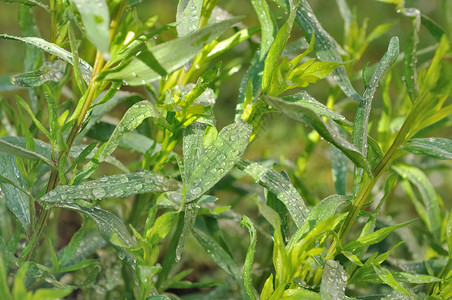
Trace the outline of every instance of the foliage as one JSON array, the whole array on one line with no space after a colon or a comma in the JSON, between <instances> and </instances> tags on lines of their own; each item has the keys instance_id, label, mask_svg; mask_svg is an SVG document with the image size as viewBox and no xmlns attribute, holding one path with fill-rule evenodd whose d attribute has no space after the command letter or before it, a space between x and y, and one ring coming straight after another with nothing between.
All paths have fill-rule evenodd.
<instances>
[{"instance_id":1,"label":"foliage","mask_svg":"<svg viewBox=\"0 0 452 300\"><path fill-rule=\"evenodd\" d=\"M452 295L452 213L448 211L451 201L441 197L434 178L449 176L452 156L451 124L452 66L450 1L442 0L443 26L400 0L374 2L380 7L397 11L396 18L409 23L409 28L399 26L399 21L383 24L376 13L359 23L360 11L349 6L354 1L336 0L338 14L334 24L344 23L343 43L324 28L307 0L250 0L258 26L247 26L248 19L225 10L226 4L215 0L179 0L174 14L177 22L161 24L156 14L143 21L142 9L151 5L147 1L121 0L50 0L48 5L37 0L5 0L0 5L18 8L18 24L23 35L1 33L0 41L9 48L21 44L25 49L23 73L3 75L0 79L0 119L0 299L55 299L65 297L136 299L294 299L450 299ZM249 155L253 143L266 142L266 132L280 125L272 116L299 123L283 143L305 146L294 158ZM219 127L216 120L221 93L237 79L235 121ZM359 67L377 40L387 45L376 63ZM40 33L34 14L48 16L50 32ZM66 217L77 224L72 232L63 232ZM368 19L381 23L367 34ZM326 173L320 169L325 160L331 164ZM332 174L332 184L323 174ZM387 36L397 29L398 36ZM314 188L312 182L327 189Z\"/></svg>"}]
</instances>

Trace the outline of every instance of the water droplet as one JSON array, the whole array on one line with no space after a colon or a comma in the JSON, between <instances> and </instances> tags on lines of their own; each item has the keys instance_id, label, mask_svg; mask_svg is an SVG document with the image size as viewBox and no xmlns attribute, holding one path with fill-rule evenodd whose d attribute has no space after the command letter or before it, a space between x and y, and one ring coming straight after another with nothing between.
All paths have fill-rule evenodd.
<instances>
[{"instance_id":1,"label":"water droplet","mask_svg":"<svg viewBox=\"0 0 452 300\"><path fill-rule=\"evenodd\" d=\"M94 197L99 198L101 198L105 196L106 194L105 190L102 188L94 188L92 192Z\"/></svg>"},{"instance_id":2,"label":"water droplet","mask_svg":"<svg viewBox=\"0 0 452 300\"><path fill-rule=\"evenodd\" d=\"M125 192L121 189L115 189L113 193L116 197L119 197L123 195L124 193Z\"/></svg>"},{"instance_id":3,"label":"water droplet","mask_svg":"<svg viewBox=\"0 0 452 300\"><path fill-rule=\"evenodd\" d=\"M52 191L49 192L49 196L52 197L56 196L57 192L56 192L52 190Z\"/></svg>"},{"instance_id":4,"label":"water droplet","mask_svg":"<svg viewBox=\"0 0 452 300\"><path fill-rule=\"evenodd\" d=\"M133 187L137 190L141 190L142 188L142 184L139 183L137 184Z\"/></svg>"},{"instance_id":5,"label":"water droplet","mask_svg":"<svg viewBox=\"0 0 452 300\"><path fill-rule=\"evenodd\" d=\"M197 195L201 193L202 191L202 189L200 187L196 186L192 188L191 191L192 194Z\"/></svg>"},{"instance_id":6,"label":"water droplet","mask_svg":"<svg viewBox=\"0 0 452 300\"><path fill-rule=\"evenodd\" d=\"M219 161L223 161L226 157L224 154L220 154L217 158Z\"/></svg>"},{"instance_id":7,"label":"water droplet","mask_svg":"<svg viewBox=\"0 0 452 300\"><path fill-rule=\"evenodd\" d=\"M104 182L108 181L108 178L106 176L102 176L99 180L102 182Z\"/></svg>"},{"instance_id":8,"label":"water droplet","mask_svg":"<svg viewBox=\"0 0 452 300\"><path fill-rule=\"evenodd\" d=\"M128 180L127 176L123 175L120 175L119 180L121 183L127 183L128 181Z\"/></svg>"}]
</instances>

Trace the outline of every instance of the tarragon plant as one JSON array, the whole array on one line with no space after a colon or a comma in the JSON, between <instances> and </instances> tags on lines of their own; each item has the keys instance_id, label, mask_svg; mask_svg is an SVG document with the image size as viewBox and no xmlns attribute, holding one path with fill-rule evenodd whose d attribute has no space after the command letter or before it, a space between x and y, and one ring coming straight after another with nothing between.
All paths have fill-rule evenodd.
<instances>
[{"instance_id":1,"label":"tarragon plant","mask_svg":"<svg viewBox=\"0 0 452 300\"><path fill-rule=\"evenodd\" d=\"M375 11L360 11L354 8L358 1L321 1L293 0L250 1L178 0L173 24L160 21L160 11L149 9L158 1L132 0L2 0L1 9L17 9L20 35L0 32L0 43L5 49L23 47L23 72L18 74L2 69L0 80L0 233L0 299L13 299L313 299L450 299L452 295L452 220L450 195L442 200L430 173L447 182L452 158L451 122L452 66L452 3L447 0L437 1L443 18L438 23L416 8L406 7L403 0L369 1L369 5L394 12L395 22L388 23ZM283 129L292 133L285 143L298 147L296 158L250 155L251 144L265 143L266 133L279 124L274 116L303 124ZM214 106L221 94L235 84L234 96L226 101L235 103L235 118L221 128L216 122ZM343 28L343 37L334 37L318 22L316 9L328 6L328 17ZM387 46L385 52L371 58L366 56L377 40ZM234 16L234 5L250 7L249 16ZM63 223L69 219L78 224L70 233ZM381 23L368 32L368 19ZM47 21L47 27L38 27L37 16ZM313 181L325 188L313 188Z\"/></svg>"}]
</instances>

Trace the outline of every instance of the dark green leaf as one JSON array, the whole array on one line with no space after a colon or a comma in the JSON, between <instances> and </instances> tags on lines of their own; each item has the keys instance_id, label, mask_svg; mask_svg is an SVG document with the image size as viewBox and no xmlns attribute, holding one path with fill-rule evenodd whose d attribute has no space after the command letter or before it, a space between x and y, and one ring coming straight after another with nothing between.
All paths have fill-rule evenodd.
<instances>
[{"instance_id":1,"label":"dark green leaf","mask_svg":"<svg viewBox=\"0 0 452 300\"><path fill-rule=\"evenodd\" d=\"M256 299L252 280L253 266L254 257L257 240L257 234L252 222L248 217L244 215L240 224L242 226L246 226L249 231L251 240L247 252L242 272L243 280L245 288L250 299Z\"/></svg>"},{"instance_id":2,"label":"dark green leaf","mask_svg":"<svg viewBox=\"0 0 452 300\"><path fill-rule=\"evenodd\" d=\"M29 197L22 191L14 186L0 181L1 192L4 194L6 201L7 206L19 221L25 231L28 232L30 228L30 216ZM25 181L19 172L15 162L14 156L6 154L0 153L0 174L5 177L16 185L25 189L26 185Z\"/></svg>"},{"instance_id":3,"label":"dark green leaf","mask_svg":"<svg viewBox=\"0 0 452 300\"><path fill-rule=\"evenodd\" d=\"M15 156L33 160L40 160L47 164L51 166L54 166L53 162L46 157L40 154L22 147L16 144L11 143L4 139L5 138L0 138L0 152L9 154Z\"/></svg>"},{"instance_id":4,"label":"dark green leaf","mask_svg":"<svg viewBox=\"0 0 452 300\"><path fill-rule=\"evenodd\" d=\"M447 138L437 138L431 137L433 138L416 138L409 140L406 144L403 149L407 151L415 154L424 155L430 156L439 159L445 159L449 160L452 159L452 140Z\"/></svg>"},{"instance_id":5,"label":"dark green leaf","mask_svg":"<svg viewBox=\"0 0 452 300\"><path fill-rule=\"evenodd\" d=\"M215 240L200 229L194 228L192 233L200 244L215 262L216 264L237 280L241 282L242 278L241 271L233 259Z\"/></svg>"},{"instance_id":6,"label":"dark green leaf","mask_svg":"<svg viewBox=\"0 0 452 300\"><path fill-rule=\"evenodd\" d=\"M300 105L296 103L290 103L278 98L268 97L267 96L263 99L270 105L294 120L300 121L313 128L326 140L334 145L358 166L371 173L369 163L360 151L353 145L346 140L337 132L336 128L334 128L325 123L322 118L311 109Z\"/></svg>"},{"instance_id":7,"label":"dark green leaf","mask_svg":"<svg viewBox=\"0 0 452 300\"><path fill-rule=\"evenodd\" d=\"M240 160L237 165L242 170L245 172L275 195L276 195L279 200L284 203L287 209L291 215L297 227L301 227L304 223L309 212L303 200L297 191L286 177L279 173L260 164L244 160Z\"/></svg>"},{"instance_id":8,"label":"dark green leaf","mask_svg":"<svg viewBox=\"0 0 452 300\"><path fill-rule=\"evenodd\" d=\"M323 28L312 11L312 9L306 0L302 0L297 10L296 21L300 26L306 39L310 39L313 33L315 34L315 49L318 60L342 63L339 47L336 42ZM345 67L339 66L333 73L333 78L338 84L347 96L360 102L361 98L352 85L346 73Z\"/></svg>"}]
</instances>

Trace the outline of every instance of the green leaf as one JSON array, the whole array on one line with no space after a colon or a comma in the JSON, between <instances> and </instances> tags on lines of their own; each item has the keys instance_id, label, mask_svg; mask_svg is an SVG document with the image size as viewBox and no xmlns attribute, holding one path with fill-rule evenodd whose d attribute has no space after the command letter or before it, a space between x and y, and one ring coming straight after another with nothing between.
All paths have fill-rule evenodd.
<instances>
[{"instance_id":1,"label":"green leaf","mask_svg":"<svg viewBox=\"0 0 452 300\"><path fill-rule=\"evenodd\" d=\"M109 59L110 42L109 32L110 22L110 18L108 6L105 0L93 0L89 1L83 0L71 0L71 2L75 4L81 16L81 20L85 30L87 37L96 47L102 54L105 60Z\"/></svg>"},{"instance_id":2,"label":"green leaf","mask_svg":"<svg viewBox=\"0 0 452 300\"><path fill-rule=\"evenodd\" d=\"M333 62L342 63L342 60L339 47L335 40L325 31L317 19L311 8L306 0L302 0L297 11L296 20L301 28L306 39L310 39L314 32L315 35L315 48L316 54L319 60ZM333 73L333 78L338 84L347 96L360 102L361 98L352 85L348 77L344 66L339 66Z\"/></svg>"},{"instance_id":3,"label":"green leaf","mask_svg":"<svg viewBox=\"0 0 452 300\"><path fill-rule=\"evenodd\" d=\"M261 30L260 56L260 60L266 59L265 58L274 40L275 33L276 27L268 5L265 0L251 0L251 4L252 4L258 18L260 24Z\"/></svg>"},{"instance_id":4,"label":"green leaf","mask_svg":"<svg viewBox=\"0 0 452 300\"><path fill-rule=\"evenodd\" d=\"M102 209L98 206L94 205L82 200L77 201L67 200L57 202L52 202L52 207L57 207L72 210L80 213L93 220L97 226L100 234L108 243L113 235L120 239L125 246L137 246L136 241L132 237L121 219L112 213ZM122 249L117 249L121 252L120 257L127 255L128 262L132 262L135 260Z\"/></svg>"},{"instance_id":5,"label":"green leaf","mask_svg":"<svg viewBox=\"0 0 452 300\"><path fill-rule=\"evenodd\" d=\"M48 193L39 199L40 203L47 207L52 207L56 203L71 200L82 199L87 200L102 199L114 197L125 197L137 194L151 192L160 192L176 190L181 186L177 181L149 171L143 172L106 176L102 177L97 180L87 181L77 185L68 186L66 185L59 186Z\"/></svg>"},{"instance_id":6,"label":"green leaf","mask_svg":"<svg viewBox=\"0 0 452 300\"><path fill-rule=\"evenodd\" d=\"M242 277L240 268L238 267L236 263L230 255L210 236L198 228L194 228L192 232L194 236L200 244L206 251L218 266L224 270L233 277L240 282L242 281Z\"/></svg>"},{"instance_id":7,"label":"green leaf","mask_svg":"<svg viewBox=\"0 0 452 300\"><path fill-rule=\"evenodd\" d=\"M380 61L365 90L362 101L361 101L355 116L353 130L353 143L366 157L368 144L367 143L367 135L368 121L374 95L380 79L387 68L388 68L394 63L398 56L399 52L399 41L397 37L392 37L389 43L388 49Z\"/></svg>"},{"instance_id":8,"label":"green leaf","mask_svg":"<svg viewBox=\"0 0 452 300\"><path fill-rule=\"evenodd\" d=\"M275 38L271 46L265 59L265 63L264 70L262 77L262 89L264 93L274 90L271 85L272 85L272 79L277 69L278 64L284 49L290 36L292 29L293 23L295 19L296 15L296 10L292 9L297 7L300 0L293 0L293 5L289 12L289 15L286 21L277 33Z\"/></svg>"},{"instance_id":9,"label":"green leaf","mask_svg":"<svg viewBox=\"0 0 452 300\"><path fill-rule=\"evenodd\" d=\"M40 154L22 147L16 144L11 143L2 138L0 138L0 152L9 154L17 157L21 157L32 160L38 161L42 161L50 166L54 166L53 162L46 157Z\"/></svg>"},{"instance_id":10,"label":"green leaf","mask_svg":"<svg viewBox=\"0 0 452 300\"><path fill-rule=\"evenodd\" d=\"M278 98L265 96L264 98L266 102L274 108L295 120L302 122L316 130L323 138L334 145L358 166L364 169L370 174L371 172L369 163L363 155L357 148L342 137L335 128L332 127L325 123L322 118L311 109L300 105L296 103L290 103Z\"/></svg>"},{"instance_id":11,"label":"green leaf","mask_svg":"<svg viewBox=\"0 0 452 300\"><path fill-rule=\"evenodd\" d=\"M247 251L245 261L242 272L243 280L245 288L250 299L256 299L252 280L253 264L254 256L256 248L257 238L257 234L253 224L248 217L244 215L240 224L242 226L246 226L249 232L251 241Z\"/></svg>"},{"instance_id":12,"label":"green leaf","mask_svg":"<svg viewBox=\"0 0 452 300\"><path fill-rule=\"evenodd\" d=\"M3 252L1 257L0 255L0 295L1 299L9 300L13 300L13 298L11 294L8 285L7 276L6 270L4 264L4 259Z\"/></svg>"},{"instance_id":13,"label":"green leaf","mask_svg":"<svg viewBox=\"0 0 452 300\"><path fill-rule=\"evenodd\" d=\"M1 1L12 3L19 3L25 5L34 6L38 6L42 8L47 11L49 11L49 10L48 6L36 0L3 0Z\"/></svg>"},{"instance_id":14,"label":"green leaf","mask_svg":"<svg viewBox=\"0 0 452 300\"><path fill-rule=\"evenodd\" d=\"M15 85L26 87L37 87L48 81L59 82L62 78L64 74L66 67L66 63L59 60L45 62L42 67L37 70L19 74L11 76L11 83Z\"/></svg>"},{"instance_id":15,"label":"green leaf","mask_svg":"<svg viewBox=\"0 0 452 300\"><path fill-rule=\"evenodd\" d=\"M129 108L120 121L107 142L102 145L96 152L94 156L94 159L85 165L82 172L78 174L76 182L80 182L84 178L86 178L92 174L97 168L101 162L105 161L108 156L118 147L120 139L124 134L133 130L141 124L143 120L150 117L161 118L160 114L155 107L150 101L145 100L134 104L131 108Z\"/></svg>"},{"instance_id":16,"label":"green leaf","mask_svg":"<svg viewBox=\"0 0 452 300\"><path fill-rule=\"evenodd\" d=\"M99 75L99 79L112 80L121 80L130 85L141 85L150 83L167 75L181 67L196 55L201 50L203 46L211 42L227 29L242 19L240 17L236 17L206 26L199 30L185 36L153 47L149 49L143 50L137 55L132 57L117 67L106 71Z\"/></svg>"},{"instance_id":17,"label":"green leaf","mask_svg":"<svg viewBox=\"0 0 452 300\"><path fill-rule=\"evenodd\" d=\"M288 179L281 174L260 164L244 160L240 160L236 166L252 177L253 179L273 193L286 206L296 225L300 227L304 224L309 211L300 195Z\"/></svg>"},{"instance_id":18,"label":"green leaf","mask_svg":"<svg viewBox=\"0 0 452 300\"><path fill-rule=\"evenodd\" d=\"M203 0L179 0L177 8L176 19L177 24L178 22L177 29L178 37L183 37L197 30L199 23L201 15L203 4Z\"/></svg>"},{"instance_id":19,"label":"green leaf","mask_svg":"<svg viewBox=\"0 0 452 300\"><path fill-rule=\"evenodd\" d=\"M192 165L201 154L202 158L197 164L191 176L186 177L186 200L191 201L199 197L213 186L231 170L247 148L250 135L252 130L251 126L242 120L238 121L223 128L212 146L206 149L200 148L195 148L191 150L185 150L189 155L184 157L184 165L188 166ZM188 144L185 148L193 146ZM199 147L199 145L192 145L195 147ZM196 156L189 153L194 154L196 151Z\"/></svg>"},{"instance_id":20,"label":"green leaf","mask_svg":"<svg viewBox=\"0 0 452 300\"><path fill-rule=\"evenodd\" d=\"M30 215L29 198L24 192L12 185L4 183L0 181L1 190L5 197L7 206L11 211L20 223L25 231L28 232L30 228ZM0 153L0 174L5 177L16 185L20 187L26 188L26 184L24 179L20 174L18 169L16 165L14 156L6 154Z\"/></svg>"},{"instance_id":21,"label":"green leaf","mask_svg":"<svg viewBox=\"0 0 452 300\"><path fill-rule=\"evenodd\" d=\"M385 227L369 234L365 236L360 237L355 240L350 242L343 246L343 250L350 251L358 248L367 246L375 244L380 242L384 239L393 231L397 229L405 226L415 221L417 219L415 219L399 224Z\"/></svg>"},{"instance_id":22,"label":"green leaf","mask_svg":"<svg viewBox=\"0 0 452 300\"><path fill-rule=\"evenodd\" d=\"M86 223L84 223L80 229L74 234L69 242L69 243L65 248L62 256L61 257L60 262L62 266L66 265L72 258L77 251L82 241L83 237L85 233Z\"/></svg>"},{"instance_id":23,"label":"green leaf","mask_svg":"<svg viewBox=\"0 0 452 300\"><path fill-rule=\"evenodd\" d=\"M52 55L56 56L65 61L71 64L73 63L72 58L73 60L72 54L64 49L58 46L43 39L36 37L21 37L13 36L6 34L0 34L0 39L7 39L19 41L33 46L41 49L47 52ZM80 59L80 64L82 73L84 78L89 81L92 71L92 67L84 60Z\"/></svg>"},{"instance_id":24,"label":"green leaf","mask_svg":"<svg viewBox=\"0 0 452 300\"><path fill-rule=\"evenodd\" d=\"M444 29L437 23L433 20L431 19L427 16L423 14L421 14L421 21L422 25L426 28L437 42L440 42L441 38L445 33Z\"/></svg>"},{"instance_id":25,"label":"green leaf","mask_svg":"<svg viewBox=\"0 0 452 300\"><path fill-rule=\"evenodd\" d=\"M293 95L282 97L282 99L288 102L296 103L302 106L310 109L319 115L327 118L336 122L340 125L346 128L352 128L352 122L348 121L344 116L326 106L322 103L318 101L307 92L303 90Z\"/></svg>"},{"instance_id":26,"label":"green leaf","mask_svg":"<svg viewBox=\"0 0 452 300\"><path fill-rule=\"evenodd\" d=\"M31 300L47 300L60 299L67 296L72 293L73 289L50 289L43 288L36 290L36 291L31 298Z\"/></svg>"},{"instance_id":27,"label":"green leaf","mask_svg":"<svg viewBox=\"0 0 452 300\"><path fill-rule=\"evenodd\" d=\"M385 268L384 268L379 265L373 265L373 267L376 273L381 280L388 285L399 292L406 295L410 295L410 293L399 283L396 280L393 276L391 272Z\"/></svg>"},{"instance_id":28,"label":"green leaf","mask_svg":"<svg viewBox=\"0 0 452 300\"><path fill-rule=\"evenodd\" d=\"M433 233L435 240L439 241L441 233L441 225L442 221L441 214L441 206L437 195L433 186L430 182L428 178L423 171L415 167L402 164L397 165L392 167L395 172L400 176L408 180L417 187L419 193L425 206L426 214L427 218L422 220L426 221L427 228Z\"/></svg>"},{"instance_id":29,"label":"green leaf","mask_svg":"<svg viewBox=\"0 0 452 300\"><path fill-rule=\"evenodd\" d=\"M186 209L184 212L183 227L179 238L178 241L176 249L176 262L180 261L182 252L184 248L185 244L186 241L192 230L196 220L197 214L198 216L199 209L195 208L190 208L192 209Z\"/></svg>"},{"instance_id":30,"label":"green leaf","mask_svg":"<svg viewBox=\"0 0 452 300\"><path fill-rule=\"evenodd\" d=\"M393 275L396 280L400 282L403 282L415 284L421 284L439 282L441 281L441 279L437 277L429 275L418 274L414 274L405 272L393 272Z\"/></svg>"},{"instance_id":31,"label":"green leaf","mask_svg":"<svg viewBox=\"0 0 452 300\"><path fill-rule=\"evenodd\" d=\"M430 156L439 159L445 159L449 160L452 159L452 140L447 138L438 138L432 137L430 138L416 138L409 140L406 144L403 149L406 151L416 154Z\"/></svg>"},{"instance_id":32,"label":"green leaf","mask_svg":"<svg viewBox=\"0 0 452 300\"><path fill-rule=\"evenodd\" d=\"M308 232L315 228L318 224L328 219L334 215L339 207L345 203L345 202L350 200L350 197L341 195L331 195L321 201L311 210L307 216L306 220L303 224L296 232L291 238L288 244L288 247L293 247L295 243L299 242L304 235Z\"/></svg>"},{"instance_id":33,"label":"green leaf","mask_svg":"<svg viewBox=\"0 0 452 300\"><path fill-rule=\"evenodd\" d=\"M30 265L29 263L24 263L19 269L16 274L14 279L13 292L13 298L16 299L25 299L28 297L26 296L30 296L31 292L27 293L27 290L25 284L25 277L27 273L28 269Z\"/></svg>"},{"instance_id":34,"label":"green leaf","mask_svg":"<svg viewBox=\"0 0 452 300\"><path fill-rule=\"evenodd\" d=\"M403 62L403 74L408 93L413 103L417 100L418 95L417 72L416 66L417 58L417 45L419 42L419 33L421 21L421 17L419 9L404 9L404 14L407 16L412 18L412 23L413 29L409 37L407 45L405 50L405 54Z\"/></svg>"},{"instance_id":35,"label":"green leaf","mask_svg":"<svg viewBox=\"0 0 452 300\"><path fill-rule=\"evenodd\" d=\"M345 290L347 278L344 269L339 262L332 260L327 260L323 271L321 284L320 285L320 294L323 299L343 299L345 295Z\"/></svg>"}]
</instances>

